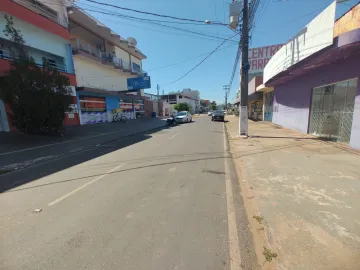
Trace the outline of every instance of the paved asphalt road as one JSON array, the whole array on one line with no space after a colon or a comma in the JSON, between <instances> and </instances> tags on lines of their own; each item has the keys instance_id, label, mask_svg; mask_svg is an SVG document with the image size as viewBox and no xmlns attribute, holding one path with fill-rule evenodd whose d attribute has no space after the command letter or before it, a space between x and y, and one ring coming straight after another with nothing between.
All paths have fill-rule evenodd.
<instances>
[{"instance_id":1,"label":"paved asphalt road","mask_svg":"<svg viewBox=\"0 0 360 270\"><path fill-rule=\"evenodd\" d=\"M51 160L46 163L6 175L6 180L17 183L15 188L7 188L0 196L0 269L195 269L258 269L239 188L229 153L224 149L226 145L223 123L210 121L209 117L203 116L193 122L152 133L136 135L76 153L68 157ZM40 212L33 211L41 208Z\"/></svg>"}]
</instances>

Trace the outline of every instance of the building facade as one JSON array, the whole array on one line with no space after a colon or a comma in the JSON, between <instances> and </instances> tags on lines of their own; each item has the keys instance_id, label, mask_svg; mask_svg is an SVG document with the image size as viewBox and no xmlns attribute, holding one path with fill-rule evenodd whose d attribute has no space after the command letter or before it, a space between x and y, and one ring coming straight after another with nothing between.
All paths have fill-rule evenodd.
<instances>
[{"instance_id":1,"label":"building facade","mask_svg":"<svg viewBox=\"0 0 360 270\"><path fill-rule=\"evenodd\" d=\"M124 39L107 27L83 11L75 7L69 8L69 25L71 44L74 62L75 71L77 75L76 93L77 97L81 124L87 124L107 122L111 122L118 113L123 113L129 119L133 119L144 115L144 98L143 91L128 93L127 82L128 78L140 77L144 75L142 68L142 61L147 57L136 47L137 43L133 38Z\"/></svg>"},{"instance_id":2,"label":"building facade","mask_svg":"<svg viewBox=\"0 0 360 270\"><path fill-rule=\"evenodd\" d=\"M265 84L257 88L264 92L265 102L264 119L285 127L331 140L346 143L355 148L360 149L360 27L360 4L352 8L342 17L335 22L333 21L319 23L316 18L309 24L306 30L315 33L319 31L324 27L331 30L328 44L321 43L317 46L318 50L310 52L317 45L302 43L312 49L298 48L299 55L304 55L303 51L308 52L304 58L297 61L293 58L290 50L290 56L279 51L269 63L271 65L266 67L264 75ZM334 15L335 11L331 6L322 13L322 19ZM294 38L300 40L305 33L301 33ZM312 36L307 32L307 41ZM275 63L286 63L281 66Z\"/></svg>"},{"instance_id":3,"label":"building facade","mask_svg":"<svg viewBox=\"0 0 360 270\"><path fill-rule=\"evenodd\" d=\"M190 111L191 113L195 113L197 108L197 100L192 98L188 96L186 96L181 93L174 93L166 95L161 95L160 98L160 100L164 101L164 107L168 108L167 104L168 104L173 108L168 110L173 112L175 111L174 108L175 105L181 103L186 103L189 105Z\"/></svg>"},{"instance_id":4,"label":"building facade","mask_svg":"<svg viewBox=\"0 0 360 270\"><path fill-rule=\"evenodd\" d=\"M46 58L50 64L57 68L63 75L67 76L73 89L76 84L76 81L70 43L70 34L68 28L68 18L66 9L71 3L66 0L41 1L39 0L1 0L0 9L0 76L6 76L6 73L10 70L11 66L12 57L9 50L13 44L3 31L6 25L5 13L13 18L14 27L22 32L28 55L33 57L36 63L40 66L42 65L42 58ZM14 130L8 116L10 112L6 105L0 100L0 131L7 131ZM79 123L79 118L76 110L67 113L64 122L65 125L75 125ZM76 104L75 92L73 90L73 105Z\"/></svg>"},{"instance_id":5,"label":"building facade","mask_svg":"<svg viewBox=\"0 0 360 270\"><path fill-rule=\"evenodd\" d=\"M200 92L197 90L193 90L189 88L185 88L187 89L183 89L183 91L181 93L185 96L189 97L195 101L195 107L193 112L191 113L199 113L200 109Z\"/></svg>"}]
</instances>

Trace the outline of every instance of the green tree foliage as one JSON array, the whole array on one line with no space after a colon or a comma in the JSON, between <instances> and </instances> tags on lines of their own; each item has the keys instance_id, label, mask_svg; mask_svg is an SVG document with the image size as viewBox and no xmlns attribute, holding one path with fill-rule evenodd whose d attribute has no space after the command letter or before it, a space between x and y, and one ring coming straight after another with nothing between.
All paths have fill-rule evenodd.
<instances>
[{"instance_id":1,"label":"green tree foliage","mask_svg":"<svg viewBox=\"0 0 360 270\"><path fill-rule=\"evenodd\" d=\"M175 105L174 104L174 109L178 111L178 112L183 111L190 111L190 108L188 104L186 103L179 103Z\"/></svg>"},{"instance_id":2,"label":"green tree foliage","mask_svg":"<svg viewBox=\"0 0 360 270\"><path fill-rule=\"evenodd\" d=\"M217 109L217 105L215 101L212 101L210 105L210 109L212 110L216 110Z\"/></svg>"},{"instance_id":3,"label":"green tree foliage","mask_svg":"<svg viewBox=\"0 0 360 270\"><path fill-rule=\"evenodd\" d=\"M53 67L49 65L47 59L43 58L43 63L41 68L36 64L33 58L28 56L25 49L25 43L20 31L15 28L12 17L5 15L7 23L3 31L8 38L14 43L10 52L14 59L10 70L0 83L0 98L4 100L9 106L11 110L10 118L12 123L19 130L29 133L58 133L62 130L65 113L69 106L71 99L69 95L69 80Z\"/></svg>"}]
</instances>

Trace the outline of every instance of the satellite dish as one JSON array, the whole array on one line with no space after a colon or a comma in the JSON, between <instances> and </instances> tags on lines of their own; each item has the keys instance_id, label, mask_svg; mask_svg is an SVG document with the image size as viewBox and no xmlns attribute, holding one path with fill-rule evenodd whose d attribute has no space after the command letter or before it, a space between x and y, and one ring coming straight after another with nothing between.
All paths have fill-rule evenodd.
<instances>
[{"instance_id":1,"label":"satellite dish","mask_svg":"<svg viewBox=\"0 0 360 270\"><path fill-rule=\"evenodd\" d=\"M132 46L136 47L137 43L136 39L131 37L129 37L128 39L127 37L128 44Z\"/></svg>"}]
</instances>

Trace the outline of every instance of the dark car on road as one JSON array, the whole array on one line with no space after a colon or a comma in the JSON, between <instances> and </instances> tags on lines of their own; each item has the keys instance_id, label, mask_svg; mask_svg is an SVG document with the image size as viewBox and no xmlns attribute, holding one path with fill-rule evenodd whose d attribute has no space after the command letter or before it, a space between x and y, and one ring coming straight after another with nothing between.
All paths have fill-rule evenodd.
<instances>
[{"instance_id":1,"label":"dark car on road","mask_svg":"<svg viewBox=\"0 0 360 270\"><path fill-rule=\"evenodd\" d=\"M212 121L224 121L224 112L220 110L215 110L217 111L213 111L212 116Z\"/></svg>"}]
</instances>

